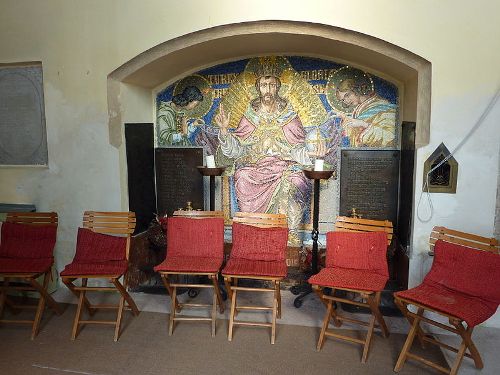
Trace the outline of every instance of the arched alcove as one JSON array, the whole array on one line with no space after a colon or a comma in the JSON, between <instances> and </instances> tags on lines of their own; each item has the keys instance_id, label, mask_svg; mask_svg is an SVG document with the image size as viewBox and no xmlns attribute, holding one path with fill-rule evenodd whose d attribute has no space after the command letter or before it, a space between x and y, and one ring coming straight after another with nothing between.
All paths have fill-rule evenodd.
<instances>
[{"instance_id":1,"label":"arched alcove","mask_svg":"<svg viewBox=\"0 0 500 375\"><path fill-rule=\"evenodd\" d=\"M361 33L326 25L291 21L255 21L214 27L178 37L158 45L144 52L125 63L108 76L108 101L110 145L121 148L122 172L122 206L127 208L126 175L123 141L123 123L155 122L155 95L162 89L184 77L209 67L228 62L264 55L303 56L323 59L354 66L388 81L397 86L399 93L399 121L415 124L412 132L410 149L429 144L431 74L431 63L409 51L382 40ZM411 233L412 189L408 189L399 197L407 203L407 234ZM413 185L413 158L407 165L409 185Z\"/></svg>"},{"instance_id":2,"label":"arched alcove","mask_svg":"<svg viewBox=\"0 0 500 375\"><path fill-rule=\"evenodd\" d=\"M402 48L376 38L357 32L327 25L290 21L255 21L214 27L189 34L167 41L144 52L122 65L108 76L108 104L110 143L117 148L122 144L122 125L124 121L124 113L126 106L137 106L139 102L145 104L149 101L151 110L142 112L147 118L134 118L133 121L153 121L153 107L152 92L159 86L174 82L181 77L213 65L242 58L264 55L295 55L316 57L350 64L371 72L396 84L401 89L401 120L416 123L415 146L419 147L427 144L429 140L431 67L430 62Z\"/></svg>"}]
</instances>

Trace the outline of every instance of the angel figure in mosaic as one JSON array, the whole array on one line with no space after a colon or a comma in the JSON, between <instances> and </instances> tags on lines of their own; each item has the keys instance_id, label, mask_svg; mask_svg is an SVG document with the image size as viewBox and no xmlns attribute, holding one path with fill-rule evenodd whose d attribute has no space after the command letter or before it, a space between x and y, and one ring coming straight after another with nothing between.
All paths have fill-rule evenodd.
<instances>
[{"instance_id":1,"label":"angel figure in mosaic","mask_svg":"<svg viewBox=\"0 0 500 375\"><path fill-rule=\"evenodd\" d=\"M395 147L396 137L397 105L392 103L378 95L375 91L373 81L370 75L358 69L347 66L336 70L330 77L327 86L327 96L331 106L338 110L337 115L342 118L342 126L349 138L351 146L356 147Z\"/></svg>"},{"instance_id":2,"label":"angel figure in mosaic","mask_svg":"<svg viewBox=\"0 0 500 375\"><path fill-rule=\"evenodd\" d=\"M207 80L200 75L193 75L184 78L175 85L171 101L160 101L158 105L157 114L157 141L159 147L166 146L189 146L194 145L201 146L205 146L214 153L217 142L217 137L209 126L205 124L203 117L208 111L212 104L213 95Z\"/></svg>"},{"instance_id":3,"label":"angel figure in mosaic","mask_svg":"<svg viewBox=\"0 0 500 375\"><path fill-rule=\"evenodd\" d=\"M234 184L234 188L239 210L249 212L283 213L287 214L290 232L289 243L299 244L298 229L304 215L304 211L310 196L310 183L302 172L302 167L311 165L315 157L323 157L327 150L324 142L317 143L313 150L307 149L304 122L319 125L324 121L326 114L323 106L308 84L291 67L285 57L261 57L250 60L245 70L235 81L221 103L214 121L219 128L219 150L223 157L232 161Z\"/></svg>"}]
</instances>

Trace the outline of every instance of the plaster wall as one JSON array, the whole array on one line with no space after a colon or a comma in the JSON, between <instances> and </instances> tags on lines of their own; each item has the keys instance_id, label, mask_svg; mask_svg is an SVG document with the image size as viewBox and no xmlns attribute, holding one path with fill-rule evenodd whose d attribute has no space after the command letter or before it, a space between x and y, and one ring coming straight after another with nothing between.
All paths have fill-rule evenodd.
<instances>
[{"instance_id":1,"label":"plaster wall","mask_svg":"<svg viewBox=\"0 0 500 375\"><path fill-rule=\"evenodd\" d=\"M368 34L409 50L432 63L432 102L430 143L417 151L415 205L419 199L424 161L442 141L452 152L468 133L500 85L500 25L498 18L500 3L495 0L482 0L472 3L451 1L360 1L264 1L240 2L221 0L206 2L187 0L181 2L117 0L62 1L3 0L0 15L0 64L42 60L49 158L49 168L20 167L0 169L0 202L34 203L40 211L51 210L59 212L60 222L56 252L58 270L73 258L77 228L86 209L113 210L127 209L126 192L123 188L126 178L123 145L111 144L108 128L108 89L106 79L109 73L141 53L163 42L196 31L220 25L257 20L287 20L320 23ZM459 167L457 194L432 194L433 214L429 221L414 218L410 279L411 286L421 281L429 265L425 255L429 231L437 224L489 236L493 235L499 160L500 130L500 103L497 104L482 125L455 154ZM120 95L136 98L137 106L124 109L123 120L129 122L152 122L153 115L143 104L152 98L148 92L132 87L124 90L122 85ZM500 326L498 313L485 324ZM423 203L419 213L425 220L429 212ZM124 129L111 129L122 137Z\"/></svg>"}]
</instances>

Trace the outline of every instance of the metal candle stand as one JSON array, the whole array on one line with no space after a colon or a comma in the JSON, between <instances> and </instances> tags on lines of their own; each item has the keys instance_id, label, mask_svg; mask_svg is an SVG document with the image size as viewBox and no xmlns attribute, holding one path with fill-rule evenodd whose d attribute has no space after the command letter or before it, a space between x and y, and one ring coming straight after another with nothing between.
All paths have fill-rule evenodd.
<instances>
[{"instance_id":1,"label":"metal candle stand","mask_svg":"<svg viewBox=\"0 0 500 375\"><path fill-rule=\"evenodd\" d=\"M210 176L210 200L209 207L210 211L215 211L215 177L220 176L224 173L225 167L219 167L211 168L204 166L197 166L198 171L204 176ZM219 281L219 286L223 300L225 301L227 298L227 293L223 281ZM196 294L190 290L190 296L192 297L196 296L198 291L196 291ZM222 278L219 279L222 280Z\"/></svg>"},{"instance_id":2,"label":"metal candle stand","mask_svg":"<svg viewBox=\"0 0 500 375\"><path fill-rule=\"evenodd\" d=\"M220 167L210 168L203 166L197 166L198 171L204 176L209 176L210 178L210 211L215 211L215 178L216 176L220 176L224 173L225 167Z\"/></svg>"},{"instance_id":3,"label":"metal candle stand","mask_svg":"<svg viewBox=\"0 0 500 375\"><path fill-rule=\"evenodd\" d=\"M313 243L312 252L311 271L307 274L307 278L319 272L318 267L318 238L319 232L318 228L319 224L319 208L320 186L320 181L324 179L328 179L332 176L334 172L333 170L319 171L304 169L304 175L308 178L314 181L313 220L313 229L311 233ZM294 306L299 309L302 305L304 297L312 292L312 287L306 280L303 284L292 287L290 290L294 295L298 295L294 301Z\"/></svg>"}]
</instances>

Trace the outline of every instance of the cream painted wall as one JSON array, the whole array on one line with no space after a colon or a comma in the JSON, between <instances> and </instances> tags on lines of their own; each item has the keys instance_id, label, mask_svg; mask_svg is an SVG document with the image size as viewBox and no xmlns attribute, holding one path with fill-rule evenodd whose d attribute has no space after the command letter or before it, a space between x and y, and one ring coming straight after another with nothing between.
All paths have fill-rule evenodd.
<instances>
[{"instance_id":1,"label":"cream painted wall","mask_svg":"<svg viewBox=\"0 0 500 375\"><path fill-rule=\"evenodd\" d=\"M207 2L191 0L178 1L89 0L85 1L55 0L2 0L0 16L0 64L24 61L42 61L43 66L49 154L49 168L0 168L0 202L35 203L39 210L55 210L60 216L59 240L56 249L58 269L73 257L76 232L84 209L116 210L128 208L125 188L124 152L110 145L107 124L107 95L106 78L109 73L138 54L162 42L194 31L225 24L266 19L306 21L336 26L368 34L407 49L430 61L433 68L431 134L430 144L418 150L415 201L419 198L423 162L442 141L452 151L468 132L500 84L500 25L498 18L500 3L495 0L458 3L452 0L390 1L289 0L240 2L221 0ZM433 225L439 224L488 236L493 234L500 138L500 104L498 104L484 123L455 156L459 164L459 179L456 195L433 194L434 215L427 223L415 218L411 265L411 285L420 282L429 264L425 257L427 237ZM127 108L124 117L128 122L152 121L152 112L139 105L135 108ZM147 96L131 88L122 93L141 101ZM487 324L500 326L500 315L496 314Z\"/></svg>"}]
</instances>

